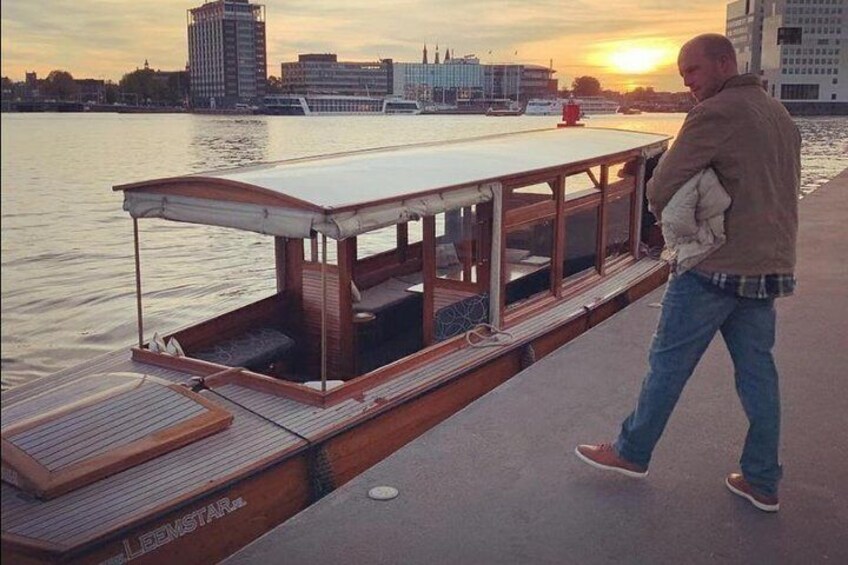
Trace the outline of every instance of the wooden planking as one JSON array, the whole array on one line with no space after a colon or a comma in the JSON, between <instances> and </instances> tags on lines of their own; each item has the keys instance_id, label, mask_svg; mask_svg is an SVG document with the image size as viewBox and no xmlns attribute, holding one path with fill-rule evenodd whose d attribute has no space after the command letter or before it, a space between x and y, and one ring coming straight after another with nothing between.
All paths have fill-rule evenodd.
<instances>
[{"instance_id":1,"label":"wooden planking","mask_svg":"<svg viewBox=\"0 0 848 565\"><path fill-rule=\"evenodd\" d=\"M73 386L64 385L41 390L30 396L18 398L16 402L3 396L2 400L1 421L4 430L22 421L29 419L35 414L42 414L53 411L69 404L76 403L127 383L127 377L119 374L108 373L101 375L89 375L90 378L80 379L73 382Z\"/></svg>"},{"instance_id":2,"label":"wooden planking","mask_svg":"<svg viewBox=\"0 0 848 565\"><path fill-rule=\"evenodd\" d=\"M204 491L211 481L221 482L276 454L282 457L285 452L306 444L300 439L211 393L202 393L223 405L236 415L233 425L220 433L157 458L50 501L26 500L16 495L18 491L4 483L2 487L3 532L69 545L81 543L130 521L147 517L150 513L175 501Z\"/></svg>"},{"instance_id":3,"label":"wooden planking","mask_svg":"<svg viewBox=\"0 0 848 565\"><path fill-rule=\"evenodd\" d=\"M78 434L90 426L97 426L102 423L109 425L120 425L119 419L124 414L132 410L144 415L151 408L169 410L169 403L176 403L175 409L170 411L176 414L178 410L192 410L199 405L183 395L177 395L166 386L156 385L143 385L111 398L106 402L98 402L67 413L19 434L14 434L12 442L24 449L37 449L46 444L62 444L75 439Z\"/></svg>"},{"instance_id":4,"label":"wooden planking","mask_svg":"<svg viewBox=\"0 0 848 565\"><path fill-rule=\"evenodd\" d=\"M23 434L10 440L51 471L103 454L118 446L127 444L172 427L208 410L186 397L175 393L166 388L152 391L130 404L114 405L109 402L55 421L49 426L34 429L31 434Z\"/></svg>"},{"instance_id":5,"label":"wooden planking","mask_svg":"<svg viewBox=\"0 0 848 565\"><path fill-rule=\"evenodd\" d=\"M128 347L104 355L64 370L26 383L2 393L2 402L4 417L9 414L11 424L33 414L32 407L38 405L38 397L59 388L73 384L73 388L81 385L90 387L89 380L93 383L103 379L111 379L110 373L120 373L125 372L162 378L172 383L185 384L190 382L194 375L188 373L137 362L131 360L131 351ZM121 377L121 382L126 382L126 377ZM94 389L100 390L98 385L94 385ZM4 426L9 424L4 421Z\"/></svg>"}]
</instances>

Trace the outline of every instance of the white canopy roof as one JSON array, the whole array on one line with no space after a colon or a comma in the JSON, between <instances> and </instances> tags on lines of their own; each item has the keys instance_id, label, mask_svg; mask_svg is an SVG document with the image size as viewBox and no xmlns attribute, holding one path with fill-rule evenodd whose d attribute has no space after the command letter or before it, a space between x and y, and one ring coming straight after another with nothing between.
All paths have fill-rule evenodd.
<instances>
[{"instance_id":1,"label":"white canopy roof","mask_svg":"<svg viewBox=\"0 0 848 565\"><path fill-rule=\"evenodd\" d=\"M555 168L637 150L650 154L661 151L669 136L619 130L584 128L554 128L544 130L497 135L467 140L422 144L278 162L215 172L116 186L115 190L125 190L125 208L134 217L158 217L182 221L226 226L288 237L307 237L313 229L337 239L426 215L490 200L492 191L491 183L507 177Z\"/></svg>"}]
</instances>

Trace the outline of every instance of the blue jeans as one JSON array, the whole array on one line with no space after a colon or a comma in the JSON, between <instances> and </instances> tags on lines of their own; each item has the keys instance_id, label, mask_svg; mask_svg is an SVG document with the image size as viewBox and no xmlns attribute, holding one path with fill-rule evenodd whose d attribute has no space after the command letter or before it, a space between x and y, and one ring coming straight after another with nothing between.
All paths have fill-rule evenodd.
<instances>
[{"instance_id":1,"label":"blue jeans","mask_svg":"<svg viewBox=\"0 0 848 565\"><path fill-rule=\"evenodd\" d=\"M775 319L774 300L742 298L718 288L704 278L691 272L670 279L663 298L661 317L652 344L649 358L650 368L644 380L636 409L623 423L615 447L620 456L634 463L646 466L685 385L716 332L720 330L733 360L736 389L749 422L749 428L740 462L743 475L755 489L766 495L775 495L782 472L778 459L780 420L780 403L778 377L771 351L775 340Z\"/></svg>"}]
</instances>

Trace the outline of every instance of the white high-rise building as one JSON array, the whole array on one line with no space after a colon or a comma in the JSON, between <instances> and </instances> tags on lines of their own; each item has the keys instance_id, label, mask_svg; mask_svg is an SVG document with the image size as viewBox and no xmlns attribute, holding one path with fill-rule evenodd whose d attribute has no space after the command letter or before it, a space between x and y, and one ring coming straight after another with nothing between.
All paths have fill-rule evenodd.
<instances>
[{"instance_id":1,"label":"white high-rise building","mask_svg":"<svg viewBox=\"0 0 848 565\"><path fill-rule=\"evenodd\" d=\"M762 33L763 13L763 0L738 0L728 4L727 9L726 35L733 44L737 54L737 60L740 73L759 73L761 66Z\"/></svg>"},{"instance_id":2,"label":"white high-rise building","mask_svg":"<svg viewBox=\"0 0 848 565\"><path fill-rule=\"evenodd\" d=\"M736 49L740 72L750 72L760 75L768 92L774 97L786 102L848 103L848 0L737 0L727 5L727 35Z\"/></svg>"}]
</instances>

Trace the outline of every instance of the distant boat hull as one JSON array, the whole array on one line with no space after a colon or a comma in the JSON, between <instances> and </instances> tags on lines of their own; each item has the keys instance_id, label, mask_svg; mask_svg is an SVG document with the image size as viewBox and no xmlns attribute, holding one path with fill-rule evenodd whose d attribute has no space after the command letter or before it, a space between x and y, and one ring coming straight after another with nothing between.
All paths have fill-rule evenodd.
<instances>
[{"instance_id":1,"label":"distant boat hull","mask_svg":"<svg viewBox=\"0 0 848 565\"><path fill-rule=\"evenodd\" d=\"M614 114L618 112L619 104L614 101L597 97L586 97L577 99L531 99L527 104L525 111L525 115L562 115L563 110L563 106L572 101L580 106L582 115Z\"/></svg>"},{"instance_id":2,"label":"distant boat hull","mask_svg":"<svg viewBox=\"0 0 848 565\"><path fill-rule=\"evenodd\" d=\"M420 104L416 101L390 97L386 98L361 96L323 95L269 95L264 98L264 113L271 115L306 116L329 115L398 115L402 114L413 115L421 113Z\"/></svg>"}]
</instances>

